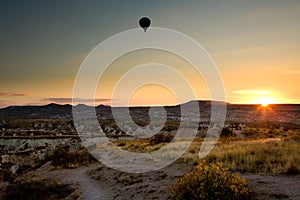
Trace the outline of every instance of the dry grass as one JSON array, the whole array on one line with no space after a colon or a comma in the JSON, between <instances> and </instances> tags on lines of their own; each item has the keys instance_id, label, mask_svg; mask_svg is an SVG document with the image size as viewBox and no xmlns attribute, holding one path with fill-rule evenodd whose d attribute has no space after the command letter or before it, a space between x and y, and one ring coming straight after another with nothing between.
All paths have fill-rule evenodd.
<instances>
[{"instance_id":1,"label":"dry grass","mask_svg":"<svg viewBox=\"0 0 300 200\"><path fill-rule=\"evenodd\" d=\"M89 164L97 161L87 150L86 148L82 148L75 151L71 151L71 152L68 151L64 148L58 148L55 152L51 159L52 161L52 165L56 167L57 168L76 168L83 165L87 165Z\"/></svg>"},{"instance_id":2,"label":"dry grass","mask_svg":"<svg viewBox=\"0 0 300 200\"><path fill-rule=\"evenodd\" d=\"M278 129L259 129L260 132L257 132L243 139L228 137L220 138L218 142L214 148L205 159L209 162L223 162L225 167L229 168L229 170L246 173L277 173L300 174L300 151L300 134L299 130L290 130L286 132ZM181 162L190 162L195 165L199 161L197 156L201 146L201 140L196 140L189 149L180 159Z\"/></svg>"},{"instance_id":3,"label":"dry grass","mask_svg":"<svg viewBox=\"0 0 300 200\"><path fill-rule=\"evenodd\" d=\"M262 139L254 139L252 137L244 139L240 139L229 137L220 138L213 150L204 158L209 162L213 163L218 162L223 162L225 167L229 168L229 170L245 173L277 173L300 174L300 150L300 137L298 131L290 132L285 135L281 135L281 137L274 137L280 132L276 131L273 131L274 136L266 138L258 137ZM163 143L151 145L148 140L140 140L138 141L121 141L117 142L122 149L135 152L152 152L167 144ZM178 161L192 164L193 165L197 165L199 161L198 154L203 139L197 137L188 150ZM270 130L264 130L264 133L272 134Z\"/></svg>"},{"instance_id":4,"label":"dry grass","mask_svg":"<svg viewBox=\"0 0 300 200\"><path fill-rule=\"evenodd\" d=\"M293 167L295 169L293 173L297 173L297 168L300 167L300 160L297 158L291 159L291 156L299 155L300 151L300 144L295 141L262 141L249 141L243 142L243 141L231 143L225 143L217 145L211 153L207 157L208 162L224 162L224 165L233 171L256 173L262 172L265 173L288 173L290 172L289 168Z\"/></svg>"}]
</instances>

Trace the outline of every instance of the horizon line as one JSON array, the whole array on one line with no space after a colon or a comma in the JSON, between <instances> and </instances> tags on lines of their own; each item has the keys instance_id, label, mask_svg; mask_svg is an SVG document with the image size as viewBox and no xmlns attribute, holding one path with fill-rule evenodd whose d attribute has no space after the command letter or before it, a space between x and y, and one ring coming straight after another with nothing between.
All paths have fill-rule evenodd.
<instances>
[{"instance_id":1,"label":"horizon line","mask_svg":"<svg viewBox=\"0 0 300 200\"><path fill-rule=\"evenodd\" d=\"M41 107L53 104L63 106L69 106L67 105L73 106L77 106L81 105L93 107L103 106L112 107L160 107L177 106L191 102L195 101L202 102L216 102L223 103L231 105L251 105L258 106L262 104L258 103L233 103L224 101L216 100L191 100L189 101L177 104L163 105L135 105L127 106L125 105L113 106L106 104L90 105L82 103L79 103L75 105L73 105L70 103L63 103L53 102L42 104L28 104L12 105L8 105L0 108L1 109L12 107L23 107L30 106ZM279 103L272 103L268 104L269 106L276 105L300 105L300 102L289 103L285 103L281 102Z\"/></svg>"}]
</instances>

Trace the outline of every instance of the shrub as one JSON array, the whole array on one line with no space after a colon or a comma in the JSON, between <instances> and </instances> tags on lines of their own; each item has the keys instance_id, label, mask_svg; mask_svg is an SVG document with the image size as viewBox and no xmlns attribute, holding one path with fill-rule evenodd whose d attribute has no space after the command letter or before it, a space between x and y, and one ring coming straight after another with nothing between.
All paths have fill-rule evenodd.
<instances>
[{"instance_id":1,"label":"shrub","mask_svg":"<svg viewBox=\"0 0 300 200\"><path fill-rule=\"evenodd\" d=\"M37 199L42 200L59 199L63 199L67 197L75 191L70 185L64 184L58 181L50 180L31 180L33 181L25 182L16 182L11 184L6 187L2 195L0 198L4 200L16 200L20 199L27 200L33 200ZM79 193L74 199L79 199L80 195Z\"/></svg>"},{"instance_id":2,"label":"shrub","mask_svg":"<svg viewBox=\"0 0 300 200\"><path fill-rule=\"evenodd\" d=\"M0 172L0 180L4 181L13 182L13 181L16 177L17 176L13 174L10 169L8 169L4 168L6 169L1 169Z\"/></svg>"},{"instance_id":3,"label":"shrub","mask_svg":"<svg viewBox=\"0 0 300 200\"><path fill-rule=\"evenodd\" d=\"M286 173L292 175L300 174L300 168L298 164L297 165L297 161L296 157L292 156L294 157L290 157L286 165Z\"/></svg>"},{"instance_id":4,"label":"shrub","mask_svg":"<svg viewBox=\"0 0 300 200\"><path fill-rule=\"evenodd\" d=\"M126 146L126 141L121 141L118 143L117 144L118 147L122 147Z\"/></svg>"},{"instance_id":5,"label":"shrub","mask_svg":"<svg viewBox=\"0 0 300 200\"><path fill-rule=\"evenodd\" d=\"M229 128L223 128L221 132L221 136L226 137L235 136L235 135L231 129Z\"/></svg>"},{"instance_id":6,"label":"shrub","mask_svg":"<svg viewBox=\"0 0 300 200\"><path fill-rule=\"evenodd\" d=\"M78 167L82 165L86 165L93 162L98 161L84 148L74 151L69 152L66 148L58 148L54 153L54 154L52 157L52 165L58 168L74 168Z\"/></svg>"},{"instance_id":7,"label":"shrub","mask_svg":"<svg viewBox=\"0 0 300 200\"><path fill-rule=\"evenodd\" d=\"M171 142L174 136L170 133L159 133L150 138L150 145L153 145L163 143L167 143Z\"/></svg>"},{"instance_id":8,"label":"shrub","mask_svg":"<svg viewBox=\"0 0 300 200\"><path fill-rule=\"evenodd\" d=\"M222 168L222 163L212 164L207 165L206 161L201 161L200 163L193 172L189 172L185 175L177 179L176 183L170 186L171 195L173 199L178 200L198 200L202 199L213 200L221 199L228 200L246 199L250 196L250 191L248 187L248 183L245 179L241 178L236 174L227 173L225 168Z\"/></svg>"}]
</instances>

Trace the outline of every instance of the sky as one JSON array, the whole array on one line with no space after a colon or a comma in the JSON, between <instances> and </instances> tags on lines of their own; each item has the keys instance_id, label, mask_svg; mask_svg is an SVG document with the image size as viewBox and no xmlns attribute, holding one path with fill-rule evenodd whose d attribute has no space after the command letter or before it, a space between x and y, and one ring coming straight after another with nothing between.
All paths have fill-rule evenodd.
<instances>
[{"instance_id":1,"label":"sky","mask_svg":"<svg viewBox=\"0 0 300 200\"><path fill-rule=\"evenodd\" d=\"M203 46L216 64L221 75L226 93L226 101L232 103L300 103L300 93L298 88L300 84L300 1L255 0L251 1L181 1L177 0L155 1L138 0L126 1L80 1L76 0L68 1L1 1L0 6L0 108L12 105L42 105L50 103L71 103L75 78L81 64L94 47L111 36L130 29L138 28L138 20L144 16L151 17L152 27L161 27L175 30L183 33L194 39ZM187 76L194 89L197 99L211 99L203 77L194 77L194 73L185 61L172 54L155 50L141 50L121 57L111 65L99 83L95 100L96 104L111 104L113 88L125 71L136 64L143 62L152 62L163 63L178 69ZM138 88L130 94L129 105L172 105L180 102L173 90L155 83ZM165 74L164 78L176 84L172 86L180 90L181 85L174 79L157 66L151 66L147 72L131 75L130 82L159 74ZM82 103L90 104L92 99L81 99ZM123 82L122 86L125 90L130 83ZM183 101L191 100L188 94Z\"/></svg>"}]
</instances>

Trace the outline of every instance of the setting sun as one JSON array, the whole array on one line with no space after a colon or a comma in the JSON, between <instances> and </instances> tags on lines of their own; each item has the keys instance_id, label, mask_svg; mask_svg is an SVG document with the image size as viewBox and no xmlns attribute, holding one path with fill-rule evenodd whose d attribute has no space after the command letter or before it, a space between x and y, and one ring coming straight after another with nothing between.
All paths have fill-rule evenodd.
<instances>
[{"instance_id":1,"label":"setting sun","mask_svg":"<svg viewBox=\"0 0 300 200\"><path fill-rule=\"evenodd\" d=\"M263 107L267 107L271 104L279 104L283 102L287 102L286 98L284 98L282 94L277 91L273 90L265 90L255 89L251 90L243 89L241 90L237 90L233 92L236 95L240 96L240 102L248 104L255 104L260 105Z\"/></svg>"},{"instance_id":2,"label":"setting sun","mask_svg":"<svg viewBox=\"0 0 300 200\"><path fill-rule=\"evenodd\" d=\"M268 106L268 103L262 103L261 106L266 107Z\"/></svg>"},{"instance_id":3,"label":"setting sun","mask_svg":"<svg viewBox=\"0 0 300 200\"><path fill-rule=\"evenodd\" d=\"M270 97L261 97L256 99L256 103L259 104L264 107L267 107L268 105L276 102L275 99L274 99Z\"/></svg>"}]
</instances>

